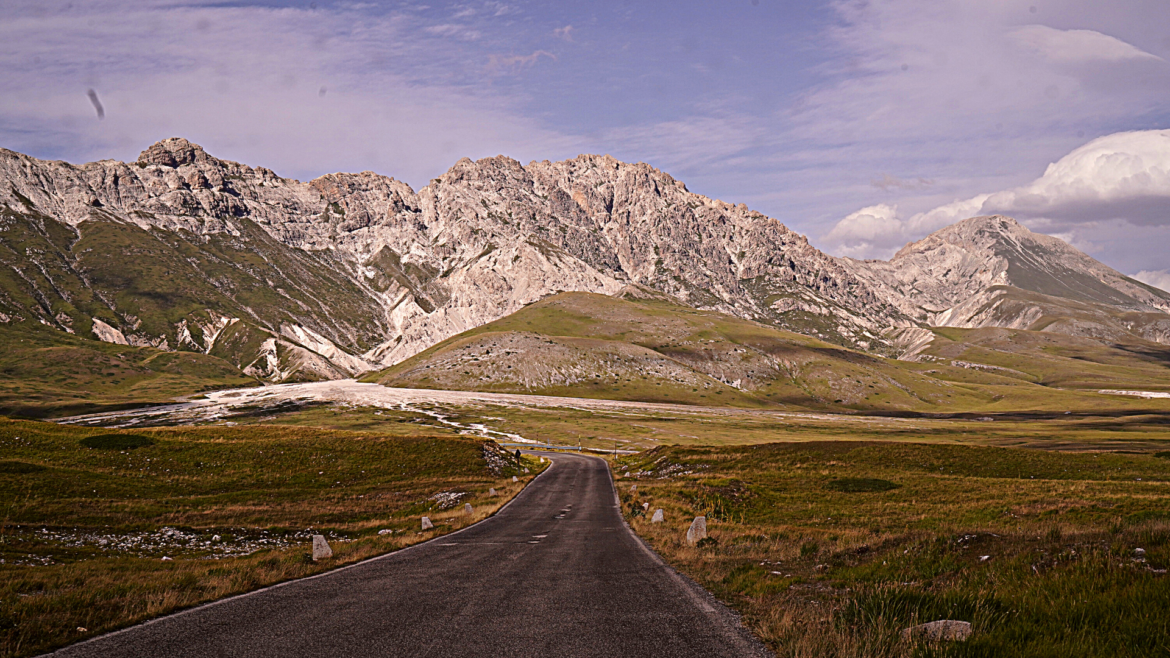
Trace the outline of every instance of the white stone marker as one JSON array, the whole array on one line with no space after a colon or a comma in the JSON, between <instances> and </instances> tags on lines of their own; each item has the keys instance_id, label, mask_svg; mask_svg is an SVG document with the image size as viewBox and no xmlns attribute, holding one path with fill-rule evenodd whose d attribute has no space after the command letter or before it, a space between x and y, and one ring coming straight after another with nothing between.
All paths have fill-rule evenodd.
<instances>
[{"instance_id":1,"label":"white stone marker","mask_svg":"<svg viewBox=\"0 0 1170 658\"><path fill-rule=\"evenodd\" d=\"M660 523L664 522L664 513L663 509L659 508L654 513L651 520L652 523Z\"/></svg>"},{"instance_id":2,"label":"white stone marker","mask_svg":"<svg viewBox=\"0 0 1170 658\"><path fill-rule=\"evenodd\" d=\"M464 514L467 515L473 515L474 511L472 505L469 503L465 503L464 508Z\"/></svg>"},{"instance_id":3,"label":"white stone marker","mask_svg":"<svg viewBox=\"0 0 1170 658\"><path fill-rule=\"evenodd\" d=\"M648 503L650 502L644 502L643 504L643 508L644 510L648 510L650 504Z\"/></svg>"},{"instance_id":4,"label":"white stone marker","mask_svg":"<svg viewBox=\"0 0 1170 658\"><path fill-rule=\"evenodd\" d=\"M637 491L637 486L636 484L631 486L630 491L632 493L636 493Z\"/></svg>"},{"instance_id":5,"label":"white stone marker","mask_svg":"<svg viewBox=\"0 0 1170 658\"><path fill-rule=\"evenodd\" d=\"M313 535L312 554L313 561L316 561L333 557L333 552L324 536L320 535Z\"/></svg>"},{"instance_id":6,"label":"white stone marker","mask_svg":"<svg viewBox=\"0 0 1170 658\"><path fill-rule=\"evenodd\" d=\"M688 545L694 546L702 539L707 538L706 521L705 516L699 516L694 519L686 534L686 540Z\"/></svg>"},{"instance_id":7,"label":"white stone marker","mask_svg":"<svg viewBox=\"0 0 1170 658\"><path fill-rule=\"evenodd\" d=\"M424 531L432 529L434 527L429 517L424 516L421 520L421 529Z\"/></svg>"},{"instance_id":8,"label":"white stone marker","mask_svg":"<svg viewBox=\"0 0 1170 658\"><path fill-rule=\"evenodd\" d=\"M493 496L491 497L497 496L497 492L494 488L490 488L489 491L489 496Z\"/></svg>"},{"instance_id":9,"label":"white stone marker","mask_svg":"<svg viewBox=\"0 0 1170 658\"><path fill-rule=\"evenodd\" d=\"M969 622L954 620L939 620L903 629L902 634L905 639L917 639L929 642L954 641L962 641L968 639L972 634L972 626Z\"/></svg>"},{"instance_id":10,"label":"white stone marker","mask_svg":"<svg viewBox=\"0 0 1170 658\"><path fill-rule=\"evenodd\" d=\"M517 476L513 476L512 479L513 483L517 483L518 482L518 478Z\"/></svg>"}]
</instances>

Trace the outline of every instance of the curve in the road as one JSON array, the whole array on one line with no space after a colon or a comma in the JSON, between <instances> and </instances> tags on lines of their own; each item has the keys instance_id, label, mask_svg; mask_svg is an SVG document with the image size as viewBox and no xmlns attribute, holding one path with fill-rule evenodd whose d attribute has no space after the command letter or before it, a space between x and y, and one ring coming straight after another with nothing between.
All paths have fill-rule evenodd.
<instances>
[{"instance_id":1,"label":"curve in the road","mask_svg":"<svg viewBox=\"0 0 1170 658\"><path fill-rule=\"evenodd\" d=\"M556 454L552 466L494 516L458 532L341 569L215 602L68 647L53 654L62 658L163 656L174 657L246 656L252 658L303 656L424 656L434 658L465 656L762 656L769 652L743 628L734 614L697 585L675 572L634 535L622 518L616 493L605 461L589 456Z\"/></svg>"}]
</instances>

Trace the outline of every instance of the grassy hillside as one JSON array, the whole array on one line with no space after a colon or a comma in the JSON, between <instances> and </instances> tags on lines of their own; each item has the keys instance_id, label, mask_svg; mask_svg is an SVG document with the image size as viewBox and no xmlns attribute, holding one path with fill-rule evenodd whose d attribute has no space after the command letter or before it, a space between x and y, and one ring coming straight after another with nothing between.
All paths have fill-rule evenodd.
<instances>
[{"instance_id":1,"label":"grassy hillside","mask_svg":"<svg viewBox=\"0 0 1170 658\"><path fill-rule=\"evenodd\" d=\"M1165 572L1170 565L1170 461L1167 454L1069 454L1005 448L835 441L714 448L664 447L618 460L616 467L623 508L632 526L672 563L745 614L745 622L781 656L867 657L922 656L1159 656L1170 643L1170 593ZM902 628L938 619L960 619L974 624L973 639L946 647L913 646L901 638ZM710 539L695 548L684 543L685 530L697 515L706 515ZM649 524L650 512L665 509L665 523Z\"/></svg>"},{"instance_id":2,"label":"grassy hillside","mask_svg":"<svg viewBox=\"0 0 1170 658\"><path fill-rule=\"evenodd\" d=\"M91 219L72 227L27 207L15 209L3 205L0 214L0 326L49 326L85 338L97 339L96 320L121 331L131 344L213 353L242 369L264 360L260 344L280 334L285 325L299 325L314 330L351 353L361 353L383 340L385 329L379 304L362 288L342 274L342 266L328 253L313 253L285 246L249 220L240 220L237 234L198 235L155 228L148 231L94 208ZM319 379L323 367L306 367L301 354L279 354L278 373L264 372L265 377L281 379ZM230 327L235 334L248 336L219 345L218 334L230 317L238 319Z\"/></svg>"},{"instance_id":3,"label":"grassy hillside","mask_svg":"<svg viewBox=\"0 0 1170 658\"><path fill-rule=\"evenodd\" d=\"M531 305L514 314L449 339L400 364L362 379L391 386L524 393L721 406L904 413L1001 412L1035 409L1098 409L1125 404L1096 394L1062 389L1143 388L1170 386L1170 350L1149 342L1110 347L1089 339L1024 331L939 329L922 362L898 361L852 351L812 338L714 312L694 310L662 300L624 299L584 293L562 293Z\"/></svg>"},{"instance_id":4,"label":"grassy hillside","mask_svg":"<svg viewBox=\"0 0 1170 658\"><path fill-rule=\"evenodd\" d=\"M972 329L936 328L934 341L923 353L923 362L949 364L960 362L990 366L982 371L1050 387L1069 389L1124 389L1154 391L1170 391L1170 346L1144 341L1130 337L1107 343L1091 338L1038 331L1029 331L995 328Z\"/></svg>"},{"instance_id":5,"label":"grassy hillside","mask_svg":"<svg viewBox=\"0 0 1170 658\"><path fill-rule=\"evenodd\" d=\"M539 467L534 461L524 464L483 439L422 435L404 436L284 427L213 427L120 431L85 429L36 422L0 420L0 656L31 655L180 608L349 563L449 532L490 514L517 492ZM307 559L312 534L326 535L336 556L318 564ZM420 515L430 515L437 529L418 532ZM465 501L475 506L473 517L461 513ZM501 495L488 497L488 487L495 487Z\"/></svg>"},{"instance_id":6,"label":"grassy hillside","mask_svg":"<svg viewBox=\"0 0 1170 658\"><path fill-rule=\"evenodd\" d=\"M207 390L255 385L256 380L243 374L232 364L216 357L192 352L164 352L153 348L128 346L83 339L51 328L26 323L16 326L0 325L0 415L45 418L170 402L175 397Z\"/></svg>"}]
</instances>

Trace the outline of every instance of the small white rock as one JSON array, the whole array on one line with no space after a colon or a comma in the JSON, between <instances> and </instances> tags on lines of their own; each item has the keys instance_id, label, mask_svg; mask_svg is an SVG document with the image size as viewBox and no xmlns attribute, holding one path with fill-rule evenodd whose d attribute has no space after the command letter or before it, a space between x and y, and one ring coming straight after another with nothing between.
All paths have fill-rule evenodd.
<instances>
[{"instance_id":1,"label":"small white rock","mask_svg":"<svg viewBox=\"0 0 1170 658\"><path fill-rule=\"evenodd\" d=\"M165 556L160 559L163 561L173 561L173 559L167 556Z\"/></svg>"},{"instance_id":2,"label":"small white rock","mask_svg":"<svg viewBox=\"0 0 1170 658\"><path fill-rule=\"evenodd\" d=\"M686 534L686 540L689 545L694 546L701 540L707 537L706 522L705 516L698 516L693 521Z\"/></svg>"},{"instance_id":3,"label":"small white rock","mask_svg":"<svg viewBox=\"0 0 1170 658\"><path fill-rule=\"evenodd\" d=\"M391 534L395 531L391 529L380 529L377 534L380 535L386 535Z\"/></svg>"},{"instance_id":4,"label":"small white rock","mask_svg":"<svg viewBox=\"0 0 1170 658\"><path fill-rule=\"evenodd\" d=\"M651 520L652 523L660 523L664 522L664 513L663 509L659 508L654 513Z\"/></svg>"},{"instance_id":5,"label":"small white rock","mask_svg":"<svg viewBox=\"0 0 1170 658\"><path fill-rule=\"evenodd\" d=\"M493 496L491 497L497 496L497 492L494 488L490 488L489 491L489 496Z\"/></svg>"},{"instance_id":6,"label":"small white rock","mask_svg":"<svg viewBox=\"0 0 1170 658\"><path fill-rule=\"evenodd\" d=\"M630 493L636 493L637 491L637 485L635 484L636 485L632 485L630 489Z\"/></svg>"},{"instance_id":7,"label":"small white rock","mask_svg":"<svg viewBox=\"0 0 1170 658\"><path fill-rule=\"evenodd\" d=\"M523 471L525 474L530 473L530 470L528 468L524 468Z\"/></svg>"},{"instance_id":8,"label":"small white rock","mask_svg":"<svg viewBox=\"0 0 1170 658\"><path fill-rule=\"evenodd\" d=\"M424 516L421 520L421 529L424 531L432 529L434 527L429 517Z\"/></svg>"},{"instance_id":9,"label":"small white rock","mask_svg":"<svg viewBox=\"0 0 1170 658\"><path fill-rule=\"evenodd\" d=\"M969 622L953 620L939 620L903 629L902 634L905 639L917 639L929 642L954 641L962 641L968 639L972 633L972 626Z\"/></svg>"},{"instance_id":10,"label":"small white rock","mask_svg":"<svg viewBox=\"0 0 1170 658\"><path fill-rule=\"evenodd\" d=\"M218 535L213 535L212 540L213 542L217 542L221 541L221 539L220 535L216 534Z\"/></svg>"},{"instance_id":11,"label":"small white rock","mask_svg":"<svg viewBox=\"0 0 1170 658\"><path fill-rule=\"evenodd\" d=\"M323 535L313 535L312 554L313 561L316 561L333 557L333 551Z\"/></svg>"},{"instance_id":12,"label":"small white rock","mask_svg":"<svg viewBox=\"0 0 1170 658\"><path fill-rule=\"evenodd\" d=\"M650 502L644 502L642 506L644 510L648 510L650 504L648 503Z\"/></svg>"},{"instance_id":13,"label":"small white rock","mask_svg":"<svg viewBox=\"0 0 1170 658\"><path fill-rule=\"evenodd\" d=\"M465 503L463 510L465 515L473 515L474 511L473 506L469 503Z\"/></svg>"},{"instance_id":14,"label":"small white rock","mask_svg":"<svg viewBox=\"0 0 1170 658\"><path fill-rule=\"evenodd\" d=\"M517 476L513 476L512 479L513 483L517 483L518 482L518 478Z\"/></svg>"},{"instance_id":15,"label":"small white rock","mask_svg":"<svg viewBox=\"0 0 1170 658\"><path fill-rule=\"evenodd\" d=\"M979 556L979 562L985 562L990 560L992 556L988 555L981 555L983 556Z\"/></svg>"}]
</instances>

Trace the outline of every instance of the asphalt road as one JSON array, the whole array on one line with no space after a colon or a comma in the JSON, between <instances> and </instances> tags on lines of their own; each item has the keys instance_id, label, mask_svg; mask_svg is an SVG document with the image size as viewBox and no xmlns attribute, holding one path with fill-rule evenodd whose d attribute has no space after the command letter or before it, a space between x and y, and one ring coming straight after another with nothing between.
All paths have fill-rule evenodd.
<instances>
[{"instance_id":1,"label":"asphalt road","mask_svg":"<svg viewBox=\"0 0 1170 658\"><path fill-rule=\"evenodd\" d=\"M63 649L53 656L114 658L124 656L289 658L295 656L347 657L398 656L454 657L459 656L765 656L770 654L739 624L735 616L706 592L665 565L624 525L607 467L601 459L557 453L553 465L496 515L464 530L363 563L195 608Z\"/></svg>"}]
</instances>

